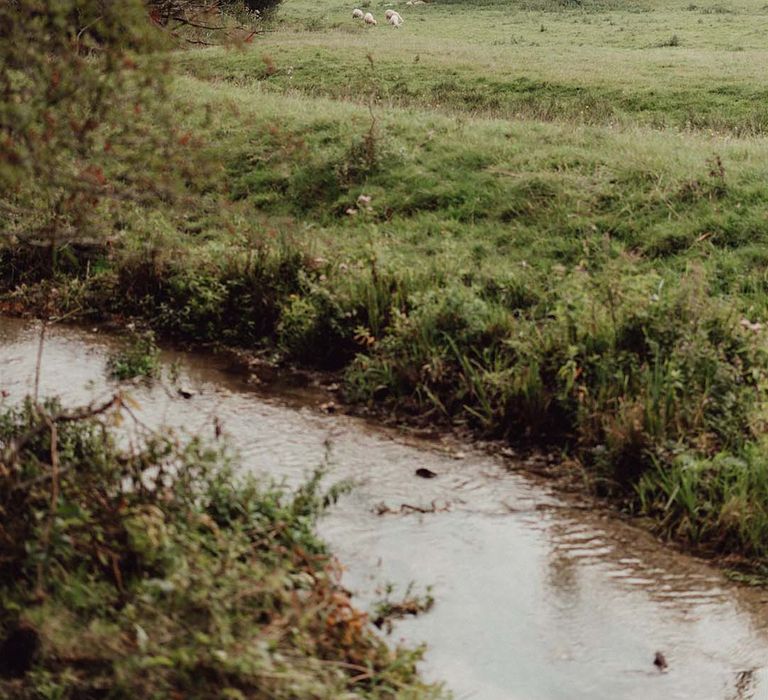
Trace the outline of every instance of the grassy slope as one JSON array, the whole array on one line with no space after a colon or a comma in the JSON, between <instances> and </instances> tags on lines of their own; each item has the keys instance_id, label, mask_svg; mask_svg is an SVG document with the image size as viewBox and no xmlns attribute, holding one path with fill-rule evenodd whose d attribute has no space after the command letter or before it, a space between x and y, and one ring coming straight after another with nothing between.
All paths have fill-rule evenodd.
<instances>
[{"instance_id":1,"label":"grassy slope","mask_svg":"<svg viewBox=\"0 0 768 700\"><path fill-rule=\"evenodd\" d=\"M182 54L176 59L189 75L177 81L177 97L188 106L185 125L202 135L200 151L210 151L210 169L189 183L191 196L184 206L135 212L122 245L108 260L91 260L88 281L61 285L56 304L64 309L85 305L144 314L158 327L191 337L251 344L272 338L287 356L326 367L346 368L349 396L468 425L487 434L569 445L602 488L655 516L678 538L763 559L768 526L762 433L766 368L762 328L741 324L766 318L767 148L763 141L765 80L760 36L768 15L756 1L721 5L585 5L572 9L545 3L441 3L404 9L405 29L360 27L341 3L285 0L282 23L242 52L216 49ZM25 253L13 250L12 282L33 278ZM675 34L680 46L657 47ZM370 207L356 204L360 194L371 196Z\"/></svg>"}]
</instances>

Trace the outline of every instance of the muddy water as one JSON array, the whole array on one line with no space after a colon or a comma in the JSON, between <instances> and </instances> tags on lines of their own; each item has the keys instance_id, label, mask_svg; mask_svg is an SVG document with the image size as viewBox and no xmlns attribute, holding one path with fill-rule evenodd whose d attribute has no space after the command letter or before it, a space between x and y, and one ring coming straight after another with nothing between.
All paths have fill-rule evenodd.
<instances>
[{"instance_id":1,"label":"muddy water","mask_svg":"<svg viewBox=\"0 0 768 700\"><path fill-rule=\"evenodd\" d=\"M469 449L464 455L441 443L415 443L352 418L325 415L312 404L318 401L303 392L261 393L208 356L168 354L166 360L179 362L182 383L197 392L187 401L162 385L132 388L143 421L211 435L216 417L241 453L246 469L295 483L323 458L325 442L331 445L332 478L355 478L357 485L322 522L320 529L346 567L345 582L368 605L381 583L431 585L437 601L432 613L397 623L392 638L429 644L423 668L426 677L444 680L458 698L485 700L542 700L682 698L700 700L768 698L768 593L735 586L702 563L665 549L644 533L610 518L582 510L557 497L543 485L510 471L503 462ZM104 364L112 341L95 332L58 328L49 331L42 362L41 395L56 394L72 405L110 394L114 387L105 379ZM1 403L11 405L33 388L38 329L32 324L0 319L0 391L8 393ZM656 650L664 651L670 667L660 674L651 663ZM437 507L437 513L399 512L403 504L419 508ZM439 474L429 481L413 476L419 466Z\"/></svg>"}]
</instances>

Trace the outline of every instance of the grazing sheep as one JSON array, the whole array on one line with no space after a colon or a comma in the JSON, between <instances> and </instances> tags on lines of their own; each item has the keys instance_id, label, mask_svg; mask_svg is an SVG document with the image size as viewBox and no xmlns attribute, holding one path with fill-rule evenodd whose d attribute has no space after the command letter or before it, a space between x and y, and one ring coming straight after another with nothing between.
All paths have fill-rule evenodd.
<instances>
[{"instance_id":1,"label":"grazing sheep","mask_svg":"<svg viewBox=\"0 0 768 700\"><path fill-rule=\"evenodd\" d=\"M401 15L397 12L390 9L385 12L385 16L388 21L393 25L392 19L395 18L401 25L404 21Z\"/></svg>"},{"instance_id":2,"label":"grazing sheep","mask_svg":"<svg viewBox=\"0 0 768 700\"><path fill-rule=\"evenodd\" d=\"M363 11L360 9L354 9L352 13L352 17L356 19L361 19L365 16L364 15Z\"/></svg>"},{"instance_id":3,"label":"grazing sheep","mask_svg":"<svg viewBox=\"0 0 768 700\"><path fill-rule=\"evenodd\" d=\"M391 9L387 9L385 12L385 17L388 21L392 16L394 13L395 15L395 11Z\"/></svg>"},{"instance_id":4,"label":"grazing sheep","mask_svg":"<svg viewBox=\"0 0 768 700\"><path fill-rule=\"evenodd\" d=\"M365 14L363 19L366 24L373 25L377 25L377 21L374 17L370 12L369 12Z\"/></svg>"},{"instance_id":5,"label":"grazing sheep","mask_svg":"<svg viewBox=\"0 0 768 700\"><path fill-rule=\"evenodd\" d=\"M399 14L395 13L390 17L388 21L394 28L398 28L402 25L403 21Z\"/></svg>"}]
</instances>

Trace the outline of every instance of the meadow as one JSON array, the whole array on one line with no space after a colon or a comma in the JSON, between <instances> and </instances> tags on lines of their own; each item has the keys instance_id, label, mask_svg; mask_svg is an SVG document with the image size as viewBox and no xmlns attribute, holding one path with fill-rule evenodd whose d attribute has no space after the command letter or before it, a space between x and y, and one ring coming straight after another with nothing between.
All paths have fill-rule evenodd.
<instances>
[{"instance_id":1,"label":"meadow","mask_svg":"<svg viewBox=\"0 0 768 700\"><path fill-rule=\"evenodd\" d=\"M199 165L182 173L185 196L120 211L109 247L70 246L51 275L48 259L38 246L6 245L0 255L7 308L43 307L61 314L138 316L166 335L265 349L289 362L343 373L346 399L412 420L459 427L478 435L557 450L589 486L632 512L651 516L662 532L707 554L739 553L759 569L768 553L768 458L765 441L768 194L766 37L768 10L760 2L692 3L439 0L419 6L395 5L406 21L399 31L384 24L385 2L365 2L381 23L369 28L351 18L351 6L331 0L285 0L270 24L241 47L176 51L172 95L185 140L193 144Z\"/></svg>"}]
</instances>

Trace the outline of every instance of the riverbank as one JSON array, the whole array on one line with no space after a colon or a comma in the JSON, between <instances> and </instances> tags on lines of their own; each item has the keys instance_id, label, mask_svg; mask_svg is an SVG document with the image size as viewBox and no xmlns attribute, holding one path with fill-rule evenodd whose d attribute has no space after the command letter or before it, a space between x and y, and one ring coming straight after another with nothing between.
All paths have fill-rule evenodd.
<instances>
[{"instance_id":1,"label":"riverbank","mask_svg":"<svg viewBox=\"0 0 768 700\"><path fill-rule=\"evenodd\" d=\"M435 605L427 614L396 620L389 640L427 649L418 665L423 678L442 682L458 696L481 695L484 700L508 700L510 696L542 700L560 698L565 687L573 700L661 697L728 697L762 689L768 680L763 669L768 642L763 591L732 584L706 563L686 555L589 502L562 496L548 479L526 475L528 466L488 456L484 451L442 440L423 440L339 413L328 414L320 408L324 398L310 390L255 384L231 370L226 357L169 350L160 354L161 375L151 383L139 382L128 386L136 417L149 429L166 424L180 436L192 434L213 439L217 428L238 456L234 464L263 483L275 480L293 489L303 484L322 455L327 455L326 485L347 481L355 486L319 519L316 530L343 566L342 585L351 592L354 605L376 618L382 596L397 601L404 592L431 593ZM41 395L60 394L63 405L74 406L113 394L108 362L123 341L102 328L59 325L48 328L39 381ZM39 331L38 323L0 318L0 369L8 406L34 388ZM666 674L652 666L655 651L664 652L670 664ZM421 479L415 471L426 468L438 476Z\"/></svg>"},{"instance_id":2,"label":"riverbank","mask_svg":"<svg viewBox=\"0 0 768 700\"><path fill-rule=\"evenodd\" d=\"M346 401L426 423L455 426L479 437L562 451L588 479L590 488L631 513L652 517L661 533L709 555L740 554L760 569L768 553L768 481L763 440L766 375L765 211L768 156L756 114L742 100L718 123L719 98L697 88L680 97L665 83L654 109L630 101L615 120L603 108L612 91L631 88L661 60L686 63L709 50L723 18L717 13L700 17L707 31L688 38L692 46L639 50L635 14L599 5L561 12L552 21L594 25L605 12L632 26L632 81L606 86L609 76L559 76L595 107L585 117L572 91L535 91L526 111L517 109L519 85L494 107L466 101L467 80L479 81L502 9L478 13L435 6L433 22L414 20L386 55L383 36L343 25L339 8L329 2L316 26L296 29L298 8L286 3L286 25L245 52L193 51L176 58L187 73L174 81L181 129L187 130L204 167L185 175L185 197L124 211L110 242L63 246L51 277L51 254L43 247L6 244L0 253L5 307L84 317L137 318L170 337L260 349L286 362L342 373ZM401 73L424 82L434 67L441 87L428 89L434 99L395 100ZM305 80L348 33L356 36L339 72L323 71L324 81ZM376 94L347 95L341 85L357 71L367 74ZM642 11L644 20L694 17L686 8L661 9L652 3ZM462 54L452 58L449 48L462 21L471 23ZM702 124L683 121L680 100L708 116ZM529 31L547 8L517 8ZM731 28L755 20L747 5L729 18ZM740 77L739 95L760 81L748 73ZM555 68L544 60L536 69L546 83ZM585 35L598 49L603 33L594 26ZM570 42L568 33L544 33L548 42ZM450 82L439 72L452 63L460 75Z\"/></svg>"},{"instance_id":3,"label":"riverbank","mask_svg":"<svg viewBox=\"0 0 768 700\"><path fill-rule=\"evenodd\" d=\"M0 650L0 694L10 700L44 697L88 697L133 698L137 696L207 698L415 698L444 697L438 687L421 683L415 669L422 652L388 646L374 631L367 615L356 609L340 580L341 568L315 532L316 517L339 496L337 487L322 492L319 472L291 493L245 475L223 445L179 436L158 427L151 431L135 422L130 445L117 437L119 424L134 421L129 399L118 393L110 400L80 408L66 407L51 401L3 406L0 416L0 553Z\"/></svg>"}]
</instances>

